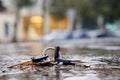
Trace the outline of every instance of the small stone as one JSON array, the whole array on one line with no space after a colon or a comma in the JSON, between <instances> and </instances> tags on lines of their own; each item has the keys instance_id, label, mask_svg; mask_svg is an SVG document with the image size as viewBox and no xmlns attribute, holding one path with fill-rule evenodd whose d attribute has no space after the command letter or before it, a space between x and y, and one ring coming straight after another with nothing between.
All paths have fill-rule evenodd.
<instances>
[{"instance_id":1,"label":"small stone","mask_svg":"<svg viewBox=\"0 0 120 80\"><path fill-rule=\"evenodd\" d=\"M88 65L84 65L85 68L89 68L91 66Z\"/></svg>"},{"instance_id":2,"label":"small stone","mask_svg":"<svg viewBox=\"0 0 120 80\"><path fill-rule=\"evenodd\" d=\"M5 70L1 71L4 73L7 71Z\"/></svg>"}]
</instances>

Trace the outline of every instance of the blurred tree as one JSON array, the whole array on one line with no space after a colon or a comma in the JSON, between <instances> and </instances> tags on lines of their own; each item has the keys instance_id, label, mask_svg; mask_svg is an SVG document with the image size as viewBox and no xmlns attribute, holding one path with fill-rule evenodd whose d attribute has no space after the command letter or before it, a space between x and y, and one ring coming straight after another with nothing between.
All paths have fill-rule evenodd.
<instances>
[{"instance_id":1,"label":"blurred tree","mask_svg":"<svg viewBox=\"0 0 120 80\"><path fill-rule=\"evenodd\" d=\"M65 8L67 7L65 1L66 0L51 0L50 11L51 14L58 18L61 18L65 16L65 13L67 9Z\"/></svg>"},{"instance_id":2,"label":"blurred tree","mask_svg":"<svg viewBox=\"0 0 120 80\"><path fill-rule=\"evenodd\" d=\"M3 4L1 0L0 1L0 11L5 11L6 9L6 8Z\"/></svg>"},{"instance_id":3,"label":"blurred tree","mask_svg":"<svg viewBox=\"0 0 120 80\"><path fill-rule=\"evenodd\" d=\"M53 15L53 12L56 17L56 15L60 17L64 15L68 8L75 8L77 10L77 14L78 18L80 16L82 16L83 20L83 22L89 20L91 20L92 17L94 21L95 18L97 18L97 16L101 15L105 17L105 21L108 22L112 23L115 20L120 18L120 0L51 0L51 5L50 10Z\"/></svg>"},{"instance_id":4,"label":"blurred tree","mask_svg":"<svg viewBox=\"0 0 120 80\"><path fill-rule=\"evenodd\" d=\"M120 9L119 11L120 7L120 0L92 0L93 4L94 11L95 11L97 15L98 15L102 14L105 18L106 22L108 22L113 23L114 21L115 20L120 18Z\"/></svg>"},{"instance_id":5,"label":"blurred tree","mask_svg":"<svg viewBox=\"0 0 120 80\"><path fill-rule=\"evenodd\" d=\"M28 7L32 6L34 4L33 0L13 0L13 2L16 8L16 13L15 18L14 29L14 33L12 42L16 42L17 40L16 41L17 35L17 29L19 21L20 15L20 9L27 6Z\"/></svg>"}]
</instances>

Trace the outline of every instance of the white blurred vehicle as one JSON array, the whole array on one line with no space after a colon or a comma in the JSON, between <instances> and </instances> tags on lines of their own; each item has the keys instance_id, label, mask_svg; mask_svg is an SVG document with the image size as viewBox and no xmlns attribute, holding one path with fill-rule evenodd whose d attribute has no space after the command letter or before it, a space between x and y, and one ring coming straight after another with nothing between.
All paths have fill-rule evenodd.
<instances>
[{"instance_id":1,"label":"white blurred vehicle","mask_svg":"<svg viewBox=\"0 0 120 80\"><path fill-rule=\"evenodd\" d=\"M78 30L74 30L72 33L72 35L73 39L77 39L88 38L86 34L86 32L89 30L83 29L79 30L78 28Z\"/></svg>"},{"instance_id":2,"label":"white blurred vehicle","mask_svg":"<svg viewBox=\"0 0 120 80\"><path fill-rule=\"evenodd\" d=\"M62 40L71 39L72 37L70 36L72 36L69 32L62 30L55 30L50 33L45 35L40 38L40 41L42 41L45 42L43 41L47 42L51 41Z\"/></svg>"}]
</instances>

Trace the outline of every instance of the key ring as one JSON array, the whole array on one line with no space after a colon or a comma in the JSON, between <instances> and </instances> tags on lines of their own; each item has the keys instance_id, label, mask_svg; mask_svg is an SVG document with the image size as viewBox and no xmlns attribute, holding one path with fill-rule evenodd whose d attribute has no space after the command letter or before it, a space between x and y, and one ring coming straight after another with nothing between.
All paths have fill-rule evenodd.
<instances>
[{"instance_id":1,"label":"key ring","mask_svg":"<svg viewBox=\"0 0 120 80\"><path fill-rule=\"evenodd\" d=\"M55 46L55 48L53 47L48 47L43 50L43 54L46 55L48 55L47 51L50 50L54 50L55 51L54 56L54 60L57 61L55 60L61 56L60 47L59 46Z\"/></svg>"},{"instance_id":2,"label":"key ring","mask_svg":"<svg viewBox=\"0 0 120 80\"><path fill-rule=\"evenodd\" d=\"M55 48L53 47L48 47L44 49L42 53L43 54L48 54L46 52L49 50L55 50Z\"/></svg>"}]
</instances>

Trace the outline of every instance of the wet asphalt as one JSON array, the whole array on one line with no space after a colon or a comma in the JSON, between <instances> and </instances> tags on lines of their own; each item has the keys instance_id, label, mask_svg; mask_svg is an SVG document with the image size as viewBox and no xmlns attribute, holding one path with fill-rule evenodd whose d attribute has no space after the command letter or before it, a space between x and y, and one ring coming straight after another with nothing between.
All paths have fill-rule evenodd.
<instances>
[{"instance_id":1,"label":"wet asphalt","mask_svg":"<svg viewBox=\"0 0 120 80\"><path fill-rule=\"evenodd\" d=\"M65 41L47 42L37 42L39 41L33 42L27 42L9 43L0 44L0 80L120 80L120 49L119 45L114 44L114 42L108 42L103 44L102 41L94 42L85 42L81 40L80 42L74 41ZM41 55L43 50L48 47L55 47L56 45L61 47L61 57L65 59L74 60L81 60L79 61L83 62L78 65L63 65L45 66L36 66L36 69L33 70L29 67L28 67L24 69L23 70L18 67L12 68L7 68L8 66L13 65L19 63L20 60L25 60L29 59L34 56L38 56ZM54 51L51 50L51 51L46 52L48 53L50 57L54 57ZM80 65L88 65L91 67L85 67Z\"/></svg>"}]
</instances>

